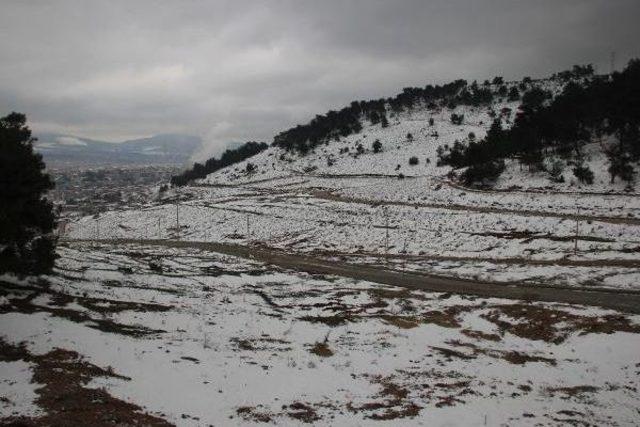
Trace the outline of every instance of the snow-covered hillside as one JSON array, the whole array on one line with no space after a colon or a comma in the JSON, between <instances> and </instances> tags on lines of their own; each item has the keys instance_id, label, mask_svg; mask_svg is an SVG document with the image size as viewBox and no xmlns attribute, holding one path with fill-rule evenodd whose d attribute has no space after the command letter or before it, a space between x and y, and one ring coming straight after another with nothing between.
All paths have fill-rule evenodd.
<instances>
[{"instance_id":1,"label":"snow-covered hillside","mask_svg":"<svg viewBox=\"0 0 640 427\"><path fill-rule=\"evenodd\" d=\"M240 163L212 174L201 182L223 184L247 182L299 174L317 175L352 174L400 175L409 176L440 175L446 174L450 168L437 167L436 149L442 145L451 145L457 140L466 140L472 132L477 139L483 138L493 120L487 107L475 107L461 106L454 109L442 108L431 110L425 107L390 115L389 126L385 128L379 124L373 125L363 120L363 130L356 134L330 141L304 156L275 147L271 147L263 152ZM496 102L492 108L499 113L502 109L506 109L502 116L507 124L512 122L519 102ZM452 125L450 117L454 114L464 114L464 122L460 125ZM373 144L378 139L382 145L381 152L374 152ZM257 169L251 173L246 172L246 163L252 163ZM414 156L418 158L418 165L409 165L409 159ZM362 145L362 152L358 151L358 145ZM432 118L434 125L429 125Z\"/></svg>"},{"instance_id":2,"label":"snow-covered hillside","mask_svg":"<svg viewBox=\"0 0 640 427\"><path fill-rule=\"evenodd\" d=\"M387 106L389 117L389 125L373 124L362 118L362 131L348 136L328 140L304 155L273 146L255 156L211 174L198 182L202 184L234 184L255 182L296 175L315 176L348 175L384 175L402 177L429 176L443 178L451 172L451 166L438 166L437 147L451 147L457 141L479 140L484 138L494 118L500 117L503 128L508 128L513 124L521 101L509 101L504 97L498 97L489 105L474 106L462 105L450 108L445 105L434 108L425 104L413 106L409 111L394 112ZM603 150L604 143L600 142L586 145L584 152L584 164L594 172L594 184L584 184L574 177L570 166L564 160L563 182L553 182L546 171L531 172L514 160L507 160L506 169L495 184L494 189L547 190L565 192L614 192L630 192L629 185L619 180L612 184L607 171L608 161ZM539 80L534 85L556 95L562 91L563 84L556 80ZM453 124L451 118L453 114L465 116L462 124ZM380 141L381 149L375 150L375 141ZM506 85L513 88L518 85L512 82ZM248 162L255 167L248 171ZM637 186L630 191L638 191ZM546 164L554 159L548 158Z\"/></svg>"}]
</instances>

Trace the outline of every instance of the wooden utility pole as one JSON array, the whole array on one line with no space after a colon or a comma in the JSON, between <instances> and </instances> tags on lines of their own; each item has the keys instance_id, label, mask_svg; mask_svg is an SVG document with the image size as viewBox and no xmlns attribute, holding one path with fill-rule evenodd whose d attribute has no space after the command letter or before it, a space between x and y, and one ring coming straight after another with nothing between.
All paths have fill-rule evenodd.
<instances>
[{"instance_id":1,"label":"wooden utility pole","mask_svg":"<svg viewBox=\"0 0 640 427\"><path fill-rule=\"evenodd\" d=\"M578 250L578 243L579 225L579 220L580 219L576 218L576 224L575 235L574 254L577 254Z\"/></svg>"},{"instance_id":2,"label":"wooden utility pole","mask_svg":"<svg viewBox=\"0 0 640 427\"><path fill-rule=\"evenodd\" d=\"M385 235L385 260L388 265L388 258L389 238L389 224L388 213L387 211L384 207L383 210L385 218L385 230L386 234Z\"/></svg>"},{"instance_id":3,"label":"wooden utility pole","mask_svg":"<svg viewBox=\"0 0 640 427\"><path fill-rule=\"evenodd\" d=\"M179 214L179 201L176 201L176 230L177 236L179 239L180 235L180 231Z\"/></svg>"},{"instance_id":4,"label":"wooden utility pole","mask_svg":"<svg viewBox=\"0 0 640 427\"><path fill-rule=\"evenodd\" d=\"M249 218L249 214L247 214L246 217L246 237L249 238L250 230Z\"/></svg>"},{"instance_id":5,"label":"wooden utility pole","mask_svg":"<svg viewBox=\"0 0 640 427\"><path fill-rule=\"evenodd\" d=\"M161 218L159 215L157 219L158 235L158 239L160 239L162 238L161 233Z\"/></svg>"}]
</instances>

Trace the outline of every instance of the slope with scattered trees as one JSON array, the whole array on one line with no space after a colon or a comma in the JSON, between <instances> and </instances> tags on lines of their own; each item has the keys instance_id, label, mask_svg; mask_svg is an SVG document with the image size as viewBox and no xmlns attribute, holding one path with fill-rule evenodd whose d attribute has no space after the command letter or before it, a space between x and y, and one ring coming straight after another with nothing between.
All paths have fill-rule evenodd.
<instances>
[{"instance_id":1,"label":"slope with scattered trees","mask_svg":"<svg viewBox=\"0 0 640 427\"><path fill-rule=\"evenodd\" d=\"M214 172L221 169L249 158L262 151L268 148L268 143L251 141L245 143L238 148L226 150L219 159L214 157L209 159L203 164L199 163L195 163L191 169L185 171L179 175L172 177L171 184L175 186L182 186L196 179L201 179ZM247 167L247 172L253 172L256 166L252 165Z\"/></svg>"},{"instance_id":2,"label":"slope with scattered trees","mask_svg":"<svg viewBox=\"0 0 640 427\"><path fill-rule=\"evenodd\" d=\"M439 164L459 168L468 167L461 177L467 184L495 179L501 171L500 163L506 158L516 158L531 171L548 169L551 176L558 176L557 163L552 161L550 166L545 166L545 159L556 157L574 166L574 175L582 182L589 183L593 175L583 163L583 148L587 143L599 142L609 159L609 172L612 184L617 176L629 183L634 180L634 169L631 163L640 161L640 61L634 60L621 72L617 72L609 76L592 76L592 67L574 67L573 72L559 73L561 79L575 78L568 82L561 93L555 97L541 89L534 88L525 93L514 124L510 129L504 129L500 117L494 120L485 138L479 141L456 142L452 147L439 149ZM585 78L582 82L576 81L575 77Z\"/></svg>"}]
</instances>

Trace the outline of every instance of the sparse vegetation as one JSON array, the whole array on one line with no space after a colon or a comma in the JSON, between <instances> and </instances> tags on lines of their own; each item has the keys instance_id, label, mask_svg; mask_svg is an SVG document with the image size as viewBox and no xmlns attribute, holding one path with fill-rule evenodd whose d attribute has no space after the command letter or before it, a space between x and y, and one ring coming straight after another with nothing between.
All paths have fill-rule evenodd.
<instances>
[{"instance_id":1,"label":"sparse vegetation","mask_svg":"<svg viewBox=\"0 0 640 427\"><path fill-rule=\"evenodd\" d=\"M209 159L203 164L199 163L195 163L192 168L179 175L171 177L171 184L175 186L183 186L196 179L200 179L205 177L209 174L223 168L242 161L259 153L268 148L268 144L261 142L248 142L235 149L229 149L225 151L219 159L214 157ZM247 173L253 171L253 169L250 171L246 169Z\"/></svg>"}]
</instances>

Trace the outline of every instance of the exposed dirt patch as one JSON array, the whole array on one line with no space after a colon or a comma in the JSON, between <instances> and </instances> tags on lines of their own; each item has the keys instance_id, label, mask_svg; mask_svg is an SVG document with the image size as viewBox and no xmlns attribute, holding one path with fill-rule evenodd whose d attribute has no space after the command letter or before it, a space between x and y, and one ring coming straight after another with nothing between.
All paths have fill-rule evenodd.
<instances>
[{"instance_id":1,"label":"exposed dirt patch","mask_svg":"<svg viewBox=\"0 0 640 427\"><path fill-rule=\"evenodd\" d=\"M553 359L540 356L530 355L523 353L515 351L508 352L502 352L502 358L508 362L512 364L524 365L529 362L540 362L547 363L553 366L556 366L556 361Z\"/></svg>"},{"instance_id":2,"label":"exposed dirt patch","mask_svg":"<svg viewBox=\"0 0 640 427\"><path fill-rule=\"evenodd\" d=\"M412 295L412 291L408 289L404 288L395 289L379 288L369 289L368 291L370 295L374 298L385 299L402 299L413 298L422 296L421 294L417 295Z\"/></svg>"},{"instance_id":3,"label":"exposed dirt patch","mask_svg":"<svg viewBox=\"0 0 640 427\"><path fill-rule=\"evenodd\" d=\"M311 423L320 419L313 407L307 404L299 402L295 402L285 408L287 409L286 414L290 417L303 422L307 423Z\"/></svg>"},{"instance_id":4,"label":"exposed dirt patch","mask_svg":"<svg viewBox=\"0 0 640 427\"><path fill-rule=\"evenodd\" d=\"M330 348L326 342L318 342L313 345L313 346L309 351L312 353L317 355L321 357L329 357L333 356L334 353Z\"/></svg>"},{"instance_id":5,"label":"exposed dirt patch","mask_svg":"<svg viewBox=\"0 0 640 427\"><path fill-rule=\"evenodd\" d=\"M409 394L409 390L395 383L392 377L374 376L370 378L371 382L380 385L382 389L376 397L382 400L368 402L358 406L354 406L350 401L347 405L347 409L352 412L356 413L363 412L367 413L364 417L377 420L391 420L407 418L412 418L418 415L422 408L408 399Z\"/></svg>"},{"instance_id":6,"label":"exposed dirt patch","mask_svg":"<svg viewBox=\"0 0 640 427\"><path fill-rule=\"evenodd\" d=\"M430 347L445 357L448 362L455 358L465 360L471 360L476 358L480 355L484 355L492 358L504 360L512 364L523 365L530 362L541 362L556 366L556 360L536 355L531 355L515 351L505 351L482 348L474 344L463 342L456 340L450 340L446 342L448 345L465 349L465 352L460 351L444 347L438 347L432 346Z\"/></svg>"},{"instance_id":7,"label":"exposed dirt patch","mask_svg":"<svg viewBox=\"0 0 640 427\"><path fill-rule=\"evenodd\" d=\"M485 340L497 342L501 340L500 335L487 333L480 331L468 329L464 329L466 330L459 331L463 334L468 337L473 338L480 340Z\"/></svg>"},{"instance_id":8,"label":"exposed dirt patch","mask_svg":"<svg viewBox=\"0 0 640 427\"><path fill-rule=\"evenodd\" d=\"M384 315L378 316L387 323L402 329L411 329L419 326L419 321L413 316Z\"/></svg>"},{"instance_id":9,"label":"exposed dirt patch","mask_svg":"<svg viewBox=\"0 0 640 427\"><path fill-rule=\"evenodd\" d=\"M36 305L31 302L40 293L34 293L25 298L15 299L11 299L12 307L0 307L0 314L9 311L30 314L38 312L45 312L57 317L63 318L77 323L81 323L88 327L102 331L107 332L136 337L141 337L153 334L164 333L164 330L157 329L153 329L138 325L131 325L121 324L105 318L95 318L84 312L53 306ZM127 303L123 303L126 307L132 307ZM135 305L138 303L130 303Z\"/></svg>"},{"instance_id":10,"label":"exposed dirt patch","mask_svg":"<svg viewBox=\"0 0 640 427\"><path fill-rule=\"evenodd\" d=\"M457 316L460 313L455 306L449 308L444 311L439 311L435 310L427 312L422 315L424 322L428 323L432 323L442 327L453 328L459 328L460 324Z\"/></svg>"},{"instance_id":11,"label":"exposed dirt patch","mask_svg":"<svg viewBox=\"0 0 640 427\"><path fill-rule=\"evenodd\" d=\"M246 421L254 422L269 423L274 421L274 414L270 412L260 409L259 408L261 405L256 406L244 406L237 408L236 413Z\"/></svg>"},{"instance_id":12,"label":"exposed dirt patch","mask_svg":"<svg viewBox=\"0 0 640 427\"><path fill-rule=\"evenodd\" d=\"M28 352L24 345L15 346L7 343L0 339L0 360L7 361L23 360L35 364L33 382L43 385L36 390L37 395L36 404L45 411L45 415L35 418L0 418L0 422L4 425L45 426L103 426L126 425L165 426L173 425L161 418L144 413L141 407L115 398L102 389L87 388L86 384L96 377L108 377L129 380L129 378L117 374L110 368L104 369L84 361L78 353L62 349L55 349L43 355L34 355Z\"/></svg>"},{"instance_id":13,"label":"exposed dirt patch","mask_svg":"<svg viewBox=\"0 0 640 427\"><path fill-rule=\"evenodd\" d=\"M289 351L293 348L289 347L290 341L274 338L267 336L262 336L255 338L239 338L235 337L230 340L239 350L250 351L269 351L274 352Z\"/></svg>"},{"instance_id":14,"label":"exposed dirt patch","mask_svg":"<svg viewBox=\"0 0 640 427\"><path fill-rule=\"evenodd\" d=\"M119 313L125 311L154 312L165 312L171 310L171 306L156 304L135 302L111 300L107 299L90 298L80 297L74 297L77 303L92 311L104 314Z\"/></svg>"},{"instance_id":15,"label":"exposed dirt patch","mask_svg":"<svg viewBox=\"0 0 640 427\"><path fill-rule=\"evenodd\" d=\"M557 387L550 387L545 389L546 393L551 396L561 396L559 397L566 400L574 397L581 398L585 397L586 394L595 393L600 389L598 387L587 385L579 385L581 386Z\"/></svg>"},{"instance_id":16,"label":"exposed dirt patch","mask_svg":"<svg viewBox=\"0 0 640 427\"><path fill-rule=\"evenodd\" d=\"M298 319L301 320L313 323L321 323L333 327L343 325L357 320L357 316L347 313L341 313L336 315L328 316L303 316Z\"/></svg>"},{"instance_id":17,"label":"exposed dirt patch","mask_svg":"<svg viewBox=\"0 0 640 427\"><path fill-rule=\"evenodd\" d=\"M471 360L476 358L476 354L468 354L455 350L443 347L431 346L429 347L442 355L449 361L453 360L455 358L465 360Z\"/></svg>"},{"instance_id":18,"label":"exposed dirt patch","mask_svg":"<svg viewBox=\"0 0 640 427\"><path fill-rule=\"evenodd\" d=\"M585 316L532 304L507 304L494 306L491 311L481 316L499 327L502 332L508 332L520 337L533 340L540 340L558 344L564 341L570 334L577 332L582 335L592 333L606 333L623 332L640 333L640 325L632 324L628 318L622 315Z\"/></svg>"}]
</instances>

